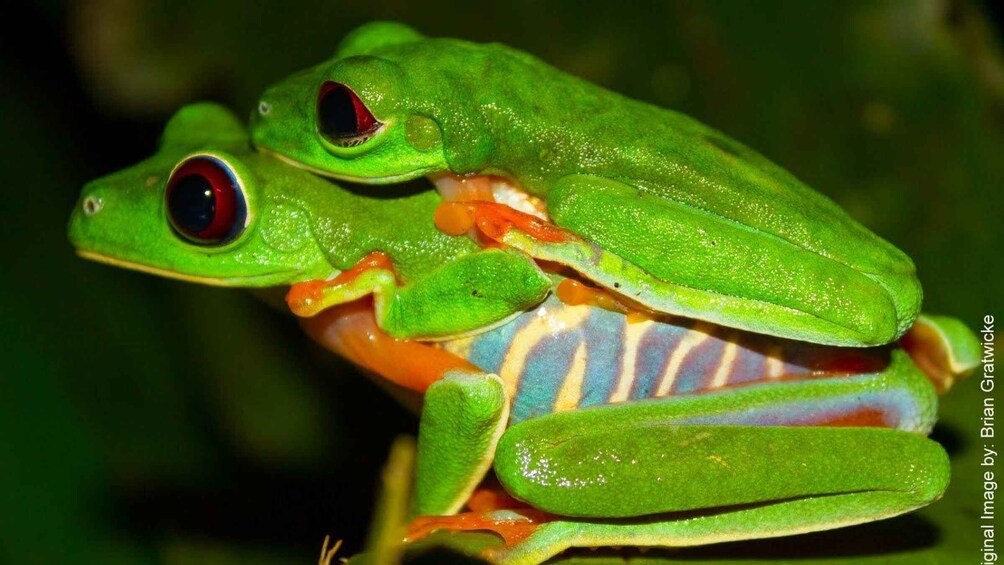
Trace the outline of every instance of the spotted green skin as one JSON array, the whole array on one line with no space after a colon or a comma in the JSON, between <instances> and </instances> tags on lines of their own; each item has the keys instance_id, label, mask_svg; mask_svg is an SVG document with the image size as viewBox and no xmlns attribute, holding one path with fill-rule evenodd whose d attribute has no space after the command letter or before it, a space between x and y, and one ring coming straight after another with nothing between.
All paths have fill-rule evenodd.
<instances>
[{"instance_id":1,"label":"spotted green skin","mask_svg":"<svg viewBox=\"0 0 1004 565\"><path fill-rule=\"evenodd\" d=\"M251 121L254 144L317 173L364 183L385 184L438 173L500 175L545 200L552 220L633 267L612 288L655 309L770 335L836 345L867 346L890 342L907 330L919 312L922 293L909 257L852 219L842 209L751 149L682 114L627 98L560 71L527 54L500 44L478 44L452 39L427 38L403 25L379 22L363 26L346 37L331 60L291 76L265 91ZM337 146L319 133L315 108L319 87L328 80L350 87L383 125L374 137L351 148ZM583 261L572 265L588 277L608 286L612 267ZM680 293L680 302L664 296ZM651 292L664 295L644 300Z\"/></svg>"},{"instance_id":2,"label":"spotted green skin","mask_svg":"<svg viewBox=\"0 0 1004 565\"><path fill-rule=\"evenodd\" d=\"M88 257L161 275L220 286L269 287L334 277L373 251L384 252L392 261L399 282L385 283L386 301L376 320L385 331L397 337L441 337L475 330L497 323L540 302L550 290L551 282L526 256L498 250L483 251L467 240L447 237L436 230L430 218L440 198L434 193L410 187L382 196L354 194L326 180L251 150L246 129L229 111L213 104L198 104L182 108L167 125L159 151L149 159L86 185L69 224L69 239L80 252ZM221 246L197 245L178 235L168 222L164 195L169 174L183 159L193 155L210 156L231 167L240 180L247 198L248 225L238 238ZM99 212L88 215L83 207L88 201L102 203Z\"/></svg>"}]
</instances>

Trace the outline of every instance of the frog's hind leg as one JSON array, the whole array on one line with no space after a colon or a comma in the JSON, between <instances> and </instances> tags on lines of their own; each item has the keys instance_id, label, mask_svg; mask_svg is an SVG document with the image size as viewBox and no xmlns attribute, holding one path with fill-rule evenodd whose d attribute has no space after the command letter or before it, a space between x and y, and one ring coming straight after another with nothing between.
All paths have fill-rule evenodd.
<instances>
[{"instance_id":1,"label":"frog's hind leg","mask_svg":"<svg viewBox=\"0 0 1004 565\"><path fill-rule=\"evenodd\" d=\"M668 198L613 179L586 175L574 175L558 180L547 195L548 209L554 224L575 233L662 282L665 290L642 298L643 303L658 310L703 319L723 325L779 336L832 345L882 345L897 338L917 314L917 303L896 294L872 276L828 257L826 253L791 243L779 237L769 237L731 219L702 209L701 204Z\"/></svg>"},{"instance_id":2,"label":"frog's hind leg","mask_svg":"<svg viewBox=\"0 0 1004 565\"><path fill-rule=\"evenodd\" d=\"M438 530L459 531L489 531L501 537L505 545L515 545L530 536L543 524L559 518L533 508L510 496L493 477L489 477L478 486L467 502L465 512L451 515L428 515L418 517L411 523L406 541L417 541Z\"/></svg>"},{"instance_id":3,"label":"frog's hind leg","mask_svg":"<svg viewBox=\"0 0 1004 565\"><path fill-rule=\"evenodd\" d=\"M474 511L448 516L422 516L413 521L410 526L406 542L417 541L439 530L458 531L489 531L501 537L505 546L515 546L530 537L543 526L557 518L544 512L526 506L516 509L503 509L478 512Z\"/></svg>"},{"instance_id":4,"label":"frog's hind leg","mask_svg":"<svg viewBox=\"0 0 1004 565\"><path fill-rule=\"evenodd\" d=\"M543 524L521 542L498 549L493 557L503 563L536 563L567 548L611 545L686 546L787 535L830 529L889 517L919 508L938 498L947 486L949 467L947 456L938 444L923 437L934 405L933 387L902 351L894 351L890 366L880 374L755 385L710 393L656 399L630 404L610 405L530 419L510 427L499 444L495 465L497 476L510 493L538 509L560 517ZM854 411L863 405L901 414L881 419L901 429L855 426Z\"/></svg>"},{"instance_id":5,"label":"frog's hind leg","mask_svg":"<svg viewBox=\"0 0 1004 565\"><path fill-rule=\"evenodd\" d=\"M822 492L783 499L696 511L660 514L633 519L559 519L542 524L520 542L491 549L488 555L493 562L509 565L537 564L571 547L631 546L644 547L689 547L734 541L780 537L844 527L891 517L919 508L939 498L947 485L949 474L948 458L935 442L909 433L882 429L807 429L815 437L809 444L784 442L792 450L788 457L823 477L832 476L835 480ZM827 451L846 460L852 460L865 448L870 460L863 470L850 465L816 467L827 462L820 454ZM692 482L714 495L730 485L693 477ZM763 470L783 479L791 465ZM752 452L766 443L754 439L747 456L754 460L762 455ZM843 486L839 484L841 478L860 478ZM755 490L756 477L751 477L749 488ZM869 432L873 437L863 438L860 431ZM806 437L793 437L794 440L810 440Z\"/></svg>"},{"instance_id":6,"label":"frog's hind leg","mask_svg":"<svg viewBox=\"0 0 1004 565\"><path fill-rule=\"evenodd\" d=\"M851 346L882 345L896 338L915 314L910 305L898 305L899 298L870 277L822 255L778 238L760 237L754 230L686 203L653 196L614 179L577 174L558 180L546 195L546 215L537 215L503 203L478 199L447 201L436 212L436 226L450 235L471 234L524 252L537 259L564 265L595 282L657 312L685 316L758 333L824 344Z\"/></svg>"},{"instance_id":7,"label":"frog's hind leg","mask_svg":"<svg viewBox=\"0 0 1004 565\"><path fill-rule=\"evenodd\" d=\"M493 561L509 564L538 563L570 547L623 546L685 547L751 539L777 537L843 527L888 518L922 507L939 498L948 484L950 470L947 456L938 444L918 434L881 428L775 427L734 426L689 426L653 423L640 430L547 430L552 437L535 445L523 441L516 449L523 458L525 475L532 478L544 469L537 464L546 460L549 480L570 486L557 496L550 492L542 496L532 488L516 487L516 495L563 517L544 523L520 542L492 550ZM505 439L499 450L500 459L515 455ZM593 473L584 472L588 461L595 461ZM634 465L618 466L617 461L632 461Z\"/></svg>"}]
</instances>

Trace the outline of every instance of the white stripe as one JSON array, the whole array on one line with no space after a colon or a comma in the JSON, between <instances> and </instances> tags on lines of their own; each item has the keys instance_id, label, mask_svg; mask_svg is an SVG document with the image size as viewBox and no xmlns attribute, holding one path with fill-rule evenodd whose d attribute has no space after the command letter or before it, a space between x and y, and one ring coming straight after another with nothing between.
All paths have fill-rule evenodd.
<instances>
[{"instance_id":1,"label":"white stripe","mask_svg":"<svg viewBox=\"0 0 1004 565\"><path fill-rule=\"evenodd\" d=\"M688 353L695 347L711 336L703 331L704 324L698 323L694 327L681 342L670 358L666 368L661 379L655 396L660 397L669 395L675 380L679 369Z\"/></svg>"},{"instance_id":2,"label":"white stripe","mask_svg":"<svg viewBox=\"0 0 1004 565\"><path fill-rule=\"evenodd\" d=\"M582 387L586 370L587 351L585 341L580 341L573 355L572 361L561 388L558 393L553 409L554 412L570 410L577 408L581 399Z\"/></svg>"},{"instance_id":3,"label":"white stripe","mask_svg":"<svg viewBox=\"0 0 1004 565\"><path fill-rule=\"evenodd\" d=\"M722 352L718 367L711 381L710 388L720 388L728 383L728 378L731 373L732 367L737 357L738 351L738 344L731 340L728 340ZM734 339L736 336L729 336Z\"/></svg>"},{"instance_id":4,"label":"white stripe","mask_svg":"<svg viewBox=\"0 0 1004 565\"><path fill-rule=\"evenodd\" d=\"M626 401L636 377L636 362L641 340L649 328L656 324L652 319L638 322L626 322L623 341L623 354L620 373L617 384L609 399L610 403Z\"/></svg>"}]
</instances>

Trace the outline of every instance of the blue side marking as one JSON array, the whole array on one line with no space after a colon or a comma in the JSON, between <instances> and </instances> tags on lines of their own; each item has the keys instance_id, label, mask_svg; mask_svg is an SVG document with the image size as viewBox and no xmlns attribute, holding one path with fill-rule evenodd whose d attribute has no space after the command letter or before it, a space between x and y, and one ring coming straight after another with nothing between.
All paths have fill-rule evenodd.
<instances>
[{"instance_id":1,"label":"blue side marking","mask_svg":"<svg viewBox=\"0 0 1004 565\"><path fill-rule=\"evenodd\" d=\"M684 394L705 388L721 360L725 342L713 335L689 351L680 365L672 390L672 394Z\"/></svg>"},{"instance_id":2,"label":"blue side marking","mask_svg":"<svg viewBox=\"0 0 1004 565\"><path fill-rule=\"evenodd\" d=\"M619 375L624 352L624 333L626 318L621 314L595 308L581 326L581 333L586 342L587 347L586 351L587 355L586 369L579 406L588 407L606 403L612 393Z\"/></svg>"},{"instance_id":3,"label":"blue side marking","mask_svg":"<svg viewBox=\"0 0 1004 565\"><path fill-rule=\"evenodd\" d=\"M470 348L468 361L488 372L498 374L505 360L507 353L516 334L533 320L534 314L526 312L511 322L476 337Z\"/></svg>"},{"instance_id":4,"label":"blue side marking","mask_svg":"<svg viewBox=\"0 0 1004 565\"><path fill-rule=\"evenodd\" d=\"M639 350L636 357L636 373L630 396L634 400L649 398L655 395L660 380L670 356L687 332L688 328L665 324L655 324L647 331L639 342Z\"/></svg>"},{"instance_id":5,"label":"blue side marking","mask_svg":"<svg viewBox=\"0 0 1004 565\"><path fill-rule=\"evenodd\" d=\"M512 424L531 417L548 414L552 412L559 391L567 375L575 352L582 338L578 331L563 332L552 338L544 339L534 345L527 357L512 404L510 419Z\"/></svg>"}]
</instances>

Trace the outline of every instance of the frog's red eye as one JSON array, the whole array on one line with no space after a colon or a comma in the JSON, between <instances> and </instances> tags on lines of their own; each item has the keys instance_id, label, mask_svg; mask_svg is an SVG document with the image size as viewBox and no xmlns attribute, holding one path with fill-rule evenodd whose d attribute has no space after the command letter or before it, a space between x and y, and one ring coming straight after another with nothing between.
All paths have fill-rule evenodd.
<instances>
[{"instance_id":1,"label":"frog's red eye","mask_svg":"<svg viewBox=\"0 0 1004 565\"><path fill-rule=\"evenodd\" d=\"M317 110L318 126L321 133L338 145L347 146L357 145L371 137L381 125L355 93L348 87L340 83L328 81L321 86L317 101Z\"/></svg>"},{"instance_id":2,"label":"frog's red eye","mask_svg":"<svg viewBox=\"0 0 1004 565\"><path fill-rule=\"evenodd\" d=\"M168 216L175 231L189 240L200 245L217 245L231 241L243 231L246 215L246 205L243 192L232 170L220 160L212 157L201 156L188 159L176 168L168 182L165 196Z\"/></svg>"}]
</instances>

